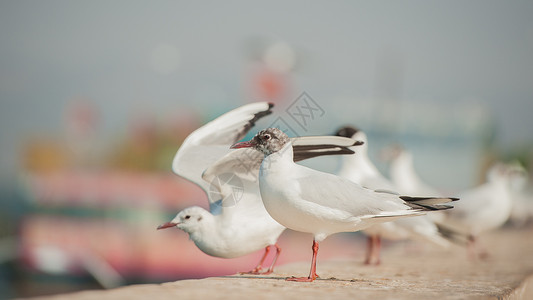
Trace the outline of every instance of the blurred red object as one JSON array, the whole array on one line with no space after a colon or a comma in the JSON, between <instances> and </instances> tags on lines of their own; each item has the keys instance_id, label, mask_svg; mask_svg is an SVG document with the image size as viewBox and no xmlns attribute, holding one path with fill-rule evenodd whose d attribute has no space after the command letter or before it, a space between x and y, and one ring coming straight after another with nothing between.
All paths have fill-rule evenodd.
<instances>
[{"instance_id":1,"label":"blurred red object","mask_svg":"<svg viewBox=\"0 0 533 300\"><path fill-rule=\"evenodd\" d=\"M195 185L173 174L113 172L109 171L70 171L53 173L28 175L25 180L33 211L23 219L20 230L21 252L26 265L39 271L78 274L91 271L87 269L87 258L96 259L109 266L124 278L144 279L150 281L228 275L252 269L262 255L262 251L235 259L222 259L209 256L201 252L188 238L187 234L179 230L157 231L157 226L173 218L175 213L185 207L195 205L209 208L205 193ZM291 232L283 235L279 243L283 249L279 263L308 259L310 252L308 245L311 237L300 233ZM320 255L325 259L340 255L351 256L358 251L359 244L340 238L330 238L323 248L327 250Z\"/></svg>"}]
</instances>

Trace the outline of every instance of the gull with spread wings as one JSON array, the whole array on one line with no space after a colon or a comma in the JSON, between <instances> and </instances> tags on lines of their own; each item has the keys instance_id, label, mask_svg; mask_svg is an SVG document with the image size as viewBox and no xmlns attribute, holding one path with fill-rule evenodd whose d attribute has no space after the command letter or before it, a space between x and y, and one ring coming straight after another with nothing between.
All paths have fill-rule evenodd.
<instances>
[{"instance_id":1,"label":"gull with spread wings","mask_svg":"<svg viewBox=\"0 0 533 300\"><path fill-rule=\"evenodd\" d=\"M187 208L178 213L174 219L157 227L161 229L176 227L188 233L191 239L200 250L209 255L224 258L233 258L242 256L264 248L265 252L258 265L247 274L270 274L282 249L276 244L278 238L285 228L269 216L263 205L259 191L258 178L262 155L254 150L246 149L231 151L229 147L244 137L259 119L272 113L272 104L265 102L246 104L219 117L196 130L187 137L179 149L173 161L172 168L176 174L196 184L206 192L209 202L209 211L197 206ZM358 144L354 140L335 136L296 137L292 139L296 161L323 155L354 154L348 147ZM272 246L276 248L276 254L269 268L262 273L264 261Z\"/></svg>"}]
</instances>

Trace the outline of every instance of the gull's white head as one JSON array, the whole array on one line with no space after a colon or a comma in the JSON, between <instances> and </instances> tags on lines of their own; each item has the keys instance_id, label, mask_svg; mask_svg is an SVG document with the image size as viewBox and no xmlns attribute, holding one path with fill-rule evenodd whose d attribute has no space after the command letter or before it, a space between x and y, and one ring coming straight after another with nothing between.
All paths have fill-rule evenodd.
<instances>
[{"instance_id":1,"label":"gull's white head","mask_svg":"<svg viewBox=\"0 0 533 300\"><path fill-rule=\"evenodd\" d=\"M208 218L212 217L209 212L200 207L194 206L185 209L178 213L174 219L169 222L160 225L157 229L162 229L176 227L188 233L191 233L196 231L205 224Z\"/></svg>"},{"instance_id":2,"label":"gull's white head","mask_svg":"<svg viewBox=\"0 0 533 300\"><path fill-rule=\"evenodd\" d=\"M336 134L335 135L352 139L364 142L364 143L360 149L367 147L367 138L366 134L362 131L354 127L350 126L344 126L337 130Z\"/></svg>"},{"instance_id":3,"label":"gull's white head","mask_svg":"<svg viewBox=\"0 0 533 300\"><path fill-rule=\"evenodd\" d=\"M345 126L340 128L336 131L335 135L348 138L359 141L364 142L357 149L358 155L355 155L347 157L344 159L358 161L363 160L363 162L366 158L368 150L368 140L366 134L361 130L352 126Z\"/></svg>"},{"instance_id":4,"label":"gull's white head","mask_svg":"<svg viewBox=\"0 0 533 300\"><path fill-rule=\"evenodd\" d=\"M523 181L527 181L527 173L525 170L525 168L518 163L507 163L497 162L488 170L487 175L487 180L491 182L499 180L507 180L511 184L518 184Z\"/></svg>"},{"instance_id":5,"label":"gull's white head","mask_svg":"<svg viewBox=\"0 0 533 300\"><path fill-rule=\"evenodd\" d=\"M284 132L277 128L267 128L257 133L250 141L237 143L231 146L232 149L245 148L253 148L261 152L266 156L279 151L291 140Z\"/></svg>"},{"instance_id":6,"label":"gull's white head","mask_svg":"<svg viewBox=\"0 0 533 300\"><path fill-rule=\"evenodd\" d=\"M412 156L411 155L402 145L398 144L392 144L390 145L385 147L381 150L379 154L379 158L383 161L388 162L392 162L395 160L401 158L399 157L409 158Z\"/></svg>"},{"instance_id":7,"label":"gull's white head","mask_svg":"<svg viewBox=\"0 0 533 300\"><path fill-rule=\"evenodd\" d=\"M339 128L334 135L343 137L352 138L358 131L359 133L359 129L356 128L351 126L346 126Z\"/></svg>"}]
</instances>

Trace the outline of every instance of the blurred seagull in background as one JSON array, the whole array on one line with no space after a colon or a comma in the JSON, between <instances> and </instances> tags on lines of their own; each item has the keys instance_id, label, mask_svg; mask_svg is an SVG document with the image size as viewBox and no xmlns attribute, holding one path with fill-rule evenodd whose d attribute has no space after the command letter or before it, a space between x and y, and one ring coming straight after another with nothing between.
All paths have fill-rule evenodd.
<instances>
[{"instance_id":1,"label":"blurred seagull in background","mask_svg":"<svg viewBox=\"0 0 533 300\"><path fill-rule=\"evenodd\" d=\"M392 183L399 193L420 196L425 195L440 195L441 193L437 190L424 182L417 173L414 167L413 156L412 154L399 144L395 144L384 149L381 154L385 161L389 162L389 175Z\"/></svg>"},{"instance_id":2,"label":"blurred seagull in background","mask_svg":"<svg viewBox=\"0 0 533 300\"><path fill-rule=\"evenodd\" d=\"M224 258L233 258L242 256L264 248L265 252L257 266L246 274L270 274L282 249L276 243L278 238L285 228L271 218L265 209L261 200L257 178L262 157L259 153L250 149L244 149L240 151L231 151L229 147L244 137L259 119L272 113L272 104L265 102L243 105L219 117L196 130L187 137L174 157L172 168L176 174L196 184L206 192L209 202L209 211L197 206L187 208L178 213L174 219L158 227L160 229L176 227L188 233L192 240L200 250L209 255ZM334 137L301 137L293 139L293 146L298 160L324 155L350 154L354 152L346 147L354 145L354 140L332 136ZM277 250L269 269L262 272L264 262L272 246Z\"/></svg>"},{"instance_id":3,"label":"blurred seagull in background","mask_svg":"<svg viewBox=\"0 0 533 300\"><path fill-rule=\"evenodd\" d=\"M310 272L308 277L296 277L286 278L290 281L314 281L318 276L316 272L316 262L319 244L323 240L329 235L340 232L353 232L367 228L373 225L405 217L421 215L428 211L453 208L442 204L457 200L452 198L436 198L400 196L382 191L375 191L364 188L358 184L338 176L308 168L294 163L294 151L292 142L285 133L275 128L269 128L259 132L250 141L237 143L231 147L235 149L246 148L252 148L260 152L264 155L260 168L259 181L261 196L266 209L271 216L282 225L293 230L310 233L314 236L312 249L313 253Z\"/></svg>"},{"instance_id":4,"label":"blurred seagull in background","mask_svg":"<svg viewBox=\"0 0 533 300\"><path fill-rule=\"evenodd\" d=\"M533 219L533 194L530 186L528 186L529 177L524 168L522 173L512 177L510 183L510 188L511 196L513 200L513 204L509 221L513 226L517 227L521 227L527 224ZM522 167L521 165L518 167Z\"/></svg>"},{"instance_id":5,"label":"blurred seagull in background","mask_svg":"<svg viewBox=\"0 0 533 300\"><path fill-rule=\"evenodd\" d=\"M431 242L442 247L449 247L450 243L439 231L438 226L430 219L429 214L413 218L408 218L402 219L392 222L377 224L362 231L368 236L365 264L380 264L380 258L381 238L393 240L398 240L413 239ZM386 178L382 175L368 157L368 142L366 134L362 131L350 126L339 128L335 135L351 138L365 142L362 146L356 148L357 153L349 157L343 157L341 166L338 175L370 189L390 191L396 193L397 188ZM399 190L403 194L422 196L439 196L437 192L428 194L410 193Z\"/></svg>"},{"instance_id":6,"label":"blurred seagull in background","mask_svg":"<svg viewBox=\"0 0 533 300\"><path fill-rule=\"evenodd\" d=\"M500 162L495 164L488 170L486 183L458 194L461 199L457 204L455 209L446 213L441 226L445 226L468 235L468 249L471 258L475 257L486 258L488 254L487 250L480 246L478 239L479 235L483 233L500 227L507 221L511 213L513 202L511 192L511 184L515 177L519 177L524 175L524 169L520 166L513 164L505 164Z\"/></svg>"}]
</instances>

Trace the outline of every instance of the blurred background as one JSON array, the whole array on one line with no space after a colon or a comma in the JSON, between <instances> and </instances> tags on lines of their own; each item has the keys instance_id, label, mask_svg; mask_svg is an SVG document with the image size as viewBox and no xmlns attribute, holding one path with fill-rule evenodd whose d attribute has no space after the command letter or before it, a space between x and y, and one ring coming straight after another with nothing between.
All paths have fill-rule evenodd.
<instances>
[{"instance_id":1,"label":"blurred background","mask_svg":"<svg viewBox=\"0 0 533 300\"><path fill-rule=\"evenodd\" d=\"M487 165L497 160L521 162L531 173L533 134L533 1L270 1L266 2L234 1L12 1L2 0L0 6L0 284L1 298L32 296L84 289L110 288L126 284L155 282L229 274L253 268L261 253L230 260L209 257L198 250L185 234L179 230L155 231L158 225L171 219L179 209L192 205L207 207L206 195L197 187L171 173L171 160L185 137L197 127L231 109L254 100L275 102L274 114L258 123L250 134L267 125L285 126L293 136L332 134L340 125L352 124L366 131L369 137L370 155L386 175L387 165L379 160L379 150L392 143L400 143L415 155L415 168L428 183L450 193L482 183ZM359 235L340 235L327 240L320 257L363 257ZM287 232L281 237L281 263L310 258L310 236ZM327 171L335 171L339 158L320 158L306 164Z\"/></svg>"}]
</instances>

